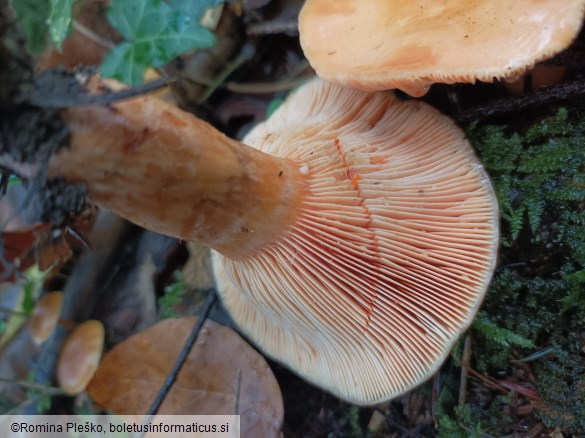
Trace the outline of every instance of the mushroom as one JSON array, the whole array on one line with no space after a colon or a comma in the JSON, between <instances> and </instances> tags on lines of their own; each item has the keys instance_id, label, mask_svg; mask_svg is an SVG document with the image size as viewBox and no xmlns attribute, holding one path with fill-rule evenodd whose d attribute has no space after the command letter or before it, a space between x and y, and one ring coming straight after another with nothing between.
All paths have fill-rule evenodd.
<instances>
[{"instance_id":1,"label":"mushroom","mask_svg":"<svg viewBox=\"0 0 585 438\"><path fill-rule=\"evenodd\" d=\"M497 78L513 78L522 74L536 63L553 56L568 47L580 30L585 6L585 0L564 0L561 6L557 0L487 0L465 1L339 0L334 2L327 0L306 0L299 17L299 29L301 44L306 57L319 76L342 85L349 85L368 91L397 88L413 96L423 96L432 83L473 83L477 80L490 82Z\"/></svg>"},{"instance_id":2,"label":"mushroom","mask_svg":"<svg viewBox=\"0 0 585 438\"><path fill-rule=\"evenodd\" d=\"M72 182L86 184L93 201L142 226L189 241L198 241L211 246L218 293L241 330L265 352L316 385L356 404L373 404L397 396L430 377L446 357L452 345L471 322L485 292L494 269L498 235L497 204L490 182L461 131L450 120L422 102L402 102L389 92L365 93L315 79L297 90L268 121L254 129L242 143L229 139L193 116L156 99L143 97L108 106L73 108L63 112L71 130L71 144L50 160L48 172Z\"/></svg>"},{"instance_id":3,"label":"mushroom","mask_svg":"<svg viewBox=\"0 0 585 438\"><path fill-rule=\"evenodd\" d=\"M83 391L93 376L98 367L103 348L105 334L103 325L100 321L94 320L88 320L78 325L67 337L62 347L58 360L56 374L58 384L67 395L74 395Z\"/></svg>"},{"instance_id":4,"label":"mushroom","mask_svg":"<svg viewBox=\"0 0 585 438\"><path fill-rule=\"evenodd\" d=\"M43 296L38 302L29 320L29 326L32 338L36 345L40 345L49 337L54 330L59 320L60 315L63 303L63 293L56 291L54 292L50 292Z\"/></svg>"}]
</instances>

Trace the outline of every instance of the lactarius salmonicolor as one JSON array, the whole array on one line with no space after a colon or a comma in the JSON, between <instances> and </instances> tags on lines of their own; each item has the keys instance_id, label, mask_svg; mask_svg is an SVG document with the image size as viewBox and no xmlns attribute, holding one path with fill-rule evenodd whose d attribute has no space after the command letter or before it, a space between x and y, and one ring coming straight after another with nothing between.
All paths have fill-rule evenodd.
<instances>
[{"instance_id":1,"label":"lactarius salmonicolor","mask_svg":"<svg viewBox=\"0 0 585 438\"><path fill-rule=\"evenodd\" d=\"M497 206L490 182L461 131L448 119L424 103L399 101L392 93L366 93L315 80L297 90L269 120L252 131L242 143L229 139L202 121L156 99L143 97L106 107L73 108L63 113L72 131L71 145L50 160L50 174L86 185L94 202L143 226L178 238L203 242L215 249L213 260L218 292L240 329L266 353L315 384L355 404L373 404L401 394L431 376L442 363L454 342L470 323L488 286L495 264L498 233Z\"/></svg>"},{"instance_id":2,"label":"lactarius salmonicolor","mask_svg":"<svg viewBox=\"0 0 585 438\"><path fill-rule=\"evenodd\" d=\"M511 79L524 73L536 63L551 57L568 47L580 31L585 9L585 0L504 0L335 0L306 0L299 17L299 28L301 44L305 55L319 76L332 81L366 90L400 89L414 96L424 95L432 83L472 83L478 80L490 82L496 79Z\"/></svg>"}]
</instances>

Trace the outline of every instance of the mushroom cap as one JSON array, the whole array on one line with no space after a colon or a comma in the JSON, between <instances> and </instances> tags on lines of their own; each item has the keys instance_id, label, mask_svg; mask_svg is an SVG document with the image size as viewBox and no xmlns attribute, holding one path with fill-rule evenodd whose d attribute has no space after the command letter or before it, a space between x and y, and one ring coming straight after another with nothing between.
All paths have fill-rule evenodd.
<instances>
[{"instance_id":1,"label":"mushroom cap","mask_svg":"<svg viewBox=\"0 0 585 438\"><path fill-rule=\"evenodd\" d=\"M73 395L83 391L93 376L98 367L102 353L104 342L105 333L103 325L100 321L94 320L88 320L78 325L69 335L66 339L63 345L60 353L56 372L57 382L66 394Z\"/></svg>"},{"instance_id":2,"label":"mushroom cap","mask_svg":"<svg viewBox=\"0 0 585 438\"><path fill-rule=\"evenodd\" d=\"M299 16L300 41L305 55L319 76L343 85L349 85L368 91L397 88L415 96L424 95L431 83L472 83L478 80L490 82L497 78L510 78L521 74L538 62L553 56L568 47L580 30L585 6L585 0L563 0L562 5L556 0L502 0L450 1L422 0L414 1L392 0L307 0Z\"/></svg>"},{"instance_id":3,"label":"mushroom cap","mask_svg":"<svg viewBox=\"0 0 585 438\"><path fill-rule=\"evenodd\" d=\"M493 272L496 259L498 235L497 203L489 179L463 134L452 121L424 103L399 101L391 92L367 93L316 79L299 89L265 122L250 132L244 142L268 153L294 161L305 175L303 202L292 225L272 243L248 259L230 260L214 251L213 264L218 291L225 306L243 332L267 354L315 384L355 404L376 404L405 392L431 376L441 364L459 335L468 327L481 302Z\"/></svg>"},{"instance_id":4,"label":"mushroom cap","mask_svg":"<svg viewBox=\"0 0 585 438\"><path fill-rule=\"evenodd\" d=\"M31 336L35 343L38 345L42 344L51 334L54 330L58 322L63 304L63 293L58 291L50 292L40 298L29 320L29 324Z\"/></svg>"}]
</instances>

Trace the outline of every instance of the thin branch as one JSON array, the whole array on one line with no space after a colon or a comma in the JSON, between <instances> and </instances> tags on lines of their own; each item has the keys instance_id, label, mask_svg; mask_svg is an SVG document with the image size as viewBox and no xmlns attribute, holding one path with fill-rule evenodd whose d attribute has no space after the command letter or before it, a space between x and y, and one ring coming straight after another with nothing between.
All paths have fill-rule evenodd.
<instances>
[{"instance_id":1,"label":"thin branch","mask_svg":"<svg viewBox=\"0 0 585 438\"><path fill-rule=\"evenodd\" d=\"M5 306L0 306L0 313L14 315L18 316L29 317L30 315L29 313L8 308L4 307ZM0 377L0 382L4 381L4 379Z\"/></svg>"},{"instance_id":2,"label":"thin branch","mask_svg":"<svg viewBox=\"0 0 585 438\"><path fill-rule=\"evenodd\" d=\"M575 81L535 90L520 96L496 100L481 106L466 110L455 116L456 120L461 123L468 123L478 120L482 120L524 110L566 100L580 96L585 95L585 81Z\"/></svg>"},{"instance_id":3,"label":"thin branch","mask_svg":"<svg viewBox=\"0 0 585 438\"><path fill-rule=\"evenodd\" d=\"M287 75L282 79L274 82L245 83L229 82L225 83L225 88L230 91L237 93L258 94L262 94L273 93L281 91L287 91L307 81L310 78L306 76L298 77L306 72L309 67L309 62L305 60L298 63L291 73Z\"/></svg>"},{"instance_id":4,"label":"thin branch","mask_svg":"<svg viewBox=\"0 0 585 438\"><path fill-rule=\"evenodd\" d=\"M6 383L10 383L15 384L23 388L36 390L40 391L44 393L60 394L64 391L62 389L43 384L36 383L28 381L22 380L15 380L11 378L0 377L0 382Z\"/></svg>"},{"instance_id":5,"label":"thin branch","mask_svg":"<svg viewBox=\"0 0 585 438\"><path fill-rule=\"evenodd\" d=\"M92 41L105 48L111 50L117 46L111 41L102 37L76 20L73 20L72 27L79 32L84 36Z\"/></svg>"},{"instance_id":6,"label":"thin branch","mask_svg":"<svg viewBox=\"0 0 585 438\"><path fill-rule=\"evenodd\" d=\"M147 414L148 417L156 415L160 407L167 396L179 373L182 367L186 361L191 350L196 341L197 338L210 311L216 300L216 292L211 292L208 296L195 325L172 369L158 393L154 401L151 405Z\"/></svg>"},{"instance_id":7,"label":"thin branch","mask_svg":"<svg viewBox=\"0 0 585 438\"><path fill-rule=\"evenodd\" d=\"M240 410L239 407L240 400L241 384L241 369L237 369L236 384L236 390L234 402L234 414L232 415L239 415Z\"/></svg>"},{"instance_id":8,"label":"thin branch","mask_svg":"<svg viewBox=\"0 0 585 438\"><path fill-rule=\"evenodd\" d=\"M57 109L68 108L91 105L108 105L119 101L126 100L156 91L169 85L177 79L175 78L160 78L140 85L113 92L108 92L102 95L84 93L80 90L75 88L69 93L63 93L61 89L56 92L51 94L46 87L41 87L37 92L33 91L27 98L27 103L40 107Z\"/></svg>"},{"instance_id":9,"label":"thin branch","mask_svg":"<svg viewBox=\"0 0 585 438\"><path fill-rule=\"evenodd\" d=\"M15 415L22 411L22 410L35 403L42 398L48 396L54 396L63 395L64 393L61 388L47 387L46 389L42 390L37 394L29 398L13 408L1 414L5 416Z\"/></svg>"},{"instance_id":10,"label":"thin branch","mask_svg":"<svg viewBox=\"0 0 585 438\"><path fill-rule=\"evenodd\" d=\"M466 401L467 388L469 369L470 365L471 353L471 336L468 334L465 339L464 344L464 348L461 361L461 372L460 385L458 405L463 406Z\"/></svg>"}]
</instances>

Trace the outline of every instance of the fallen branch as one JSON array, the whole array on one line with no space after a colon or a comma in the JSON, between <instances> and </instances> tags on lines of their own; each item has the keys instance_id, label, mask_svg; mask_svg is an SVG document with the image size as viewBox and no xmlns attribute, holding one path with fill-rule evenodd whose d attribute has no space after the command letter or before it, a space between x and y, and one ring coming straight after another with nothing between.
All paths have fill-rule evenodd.
<instances>
[{"instance_id":1,"label":"fallen branch","mask_svg":"<svg viewBox=\"0 0 585 438\"><path fill-rule=\"evenodd\" d=\"M469 123L475 121L480 121L528 109L572 99L580 96L585 95L585 82L580 80L572 82L556 85L541 89L538 89L520 96L496 100L483 105L466 110L455 116L456 120L461 123Z\"/></svg>"}]
</instances>

